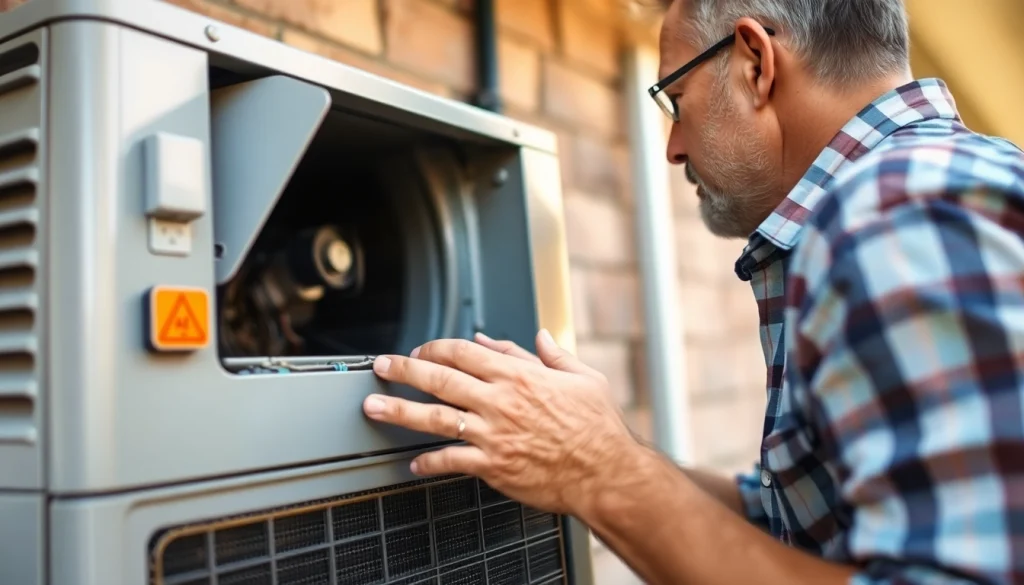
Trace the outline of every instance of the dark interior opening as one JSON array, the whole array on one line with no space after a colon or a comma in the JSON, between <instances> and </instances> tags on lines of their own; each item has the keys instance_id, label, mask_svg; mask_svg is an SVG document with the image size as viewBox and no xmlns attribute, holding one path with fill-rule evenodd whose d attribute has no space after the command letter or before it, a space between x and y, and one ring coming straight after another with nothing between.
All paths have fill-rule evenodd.
<instances>
[{"instance_id":1,"label":"dark interior opening","mask_svg":"<svg viewBox=\"0 0 1024 585\"><path fill-rule=\"evenodd\" d=\"M426 144L426 137L406 129L334 109L325 120L234 278L219 289L221 357L357 356L406 351L437 334L436 325L441 319L445 259L441 249L441 225L436 205L443 200L431 194L414 160L416 149Z\"/></svg>"}]
</instances>

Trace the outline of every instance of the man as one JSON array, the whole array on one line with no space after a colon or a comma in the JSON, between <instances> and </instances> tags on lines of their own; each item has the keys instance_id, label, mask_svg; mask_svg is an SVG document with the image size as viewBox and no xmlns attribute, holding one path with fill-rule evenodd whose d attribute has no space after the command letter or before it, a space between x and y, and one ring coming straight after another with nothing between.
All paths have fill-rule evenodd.
<instances>
[{"instance_id":1,"label":"man","mask_svg":"<svg viewBox=\"0 0 1024 585\"><path fill-rule=\"evenodd\" d=\"M763 444L755 473L733 480L677 467L633 438L609 401L605 378L561 349L542 331L537 338L537 357L506 342L441 340L425 344L409 357L383 355L374 366L381 378L414 386L452 405L426 405L378 395L366 399L366 415L376 420L466 441L416 458L412 470L421 475L464 473L478 476L514 499L582 519L648 583L709 585L1024 584L1024 155L1011 144L966 130L942 81L909 77L907 20L901 0L675 0L668 9L661 37L662 78L651 93L673 120L667 156L697 184L702 216L711 232L750 240L735 269L751 284L760 310L768 395Z\"/></svg>"}]
</instances>

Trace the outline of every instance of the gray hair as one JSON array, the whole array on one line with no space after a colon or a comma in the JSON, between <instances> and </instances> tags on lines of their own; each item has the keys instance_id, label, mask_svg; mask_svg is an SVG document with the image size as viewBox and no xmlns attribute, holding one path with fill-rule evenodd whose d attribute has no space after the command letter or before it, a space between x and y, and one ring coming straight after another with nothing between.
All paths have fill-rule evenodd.
<instances>
[{"instance_id":1,"label":"gray hair","mask_svg":"<svg viewBox=\"0 0 1024 585\"><path fill-rule=\"evenodd\" d=\"M828 85L841 86L905 71L909 68L909 41L908 22L903 0L683 0L689 3L691 19L696 29L700 48L704 48L733 32L736 21L743 17L751 17L767 27L774 27L777 34L806 62L812 73Z\"/></svg>"}]
</instances>

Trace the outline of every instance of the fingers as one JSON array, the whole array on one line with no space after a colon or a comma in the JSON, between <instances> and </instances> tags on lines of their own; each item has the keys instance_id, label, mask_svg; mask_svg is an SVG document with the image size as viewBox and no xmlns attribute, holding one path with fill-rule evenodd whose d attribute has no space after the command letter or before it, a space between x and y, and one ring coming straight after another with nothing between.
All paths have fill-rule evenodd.
<instances>
[{"instance_id":1,"label":"fingers","mask_svg":"<svg viewBox=\"0 0 1024 585\"><path fill-rule=\"evenodd\" d=\"M423 454L414 459L411 464L411 471L415 474L421 476L435 476L453 474L479 476L486 468L488 461L486 454L476 446L460 446L447 447L437 451Z\"/></svg>"},{"instance_id":2,"label":"fingers","mask_svg":"<svg viewBox=\"0 0 1024 585\"><path fill-rule=\"evenodd\" d=\"M476 342L492 350L503 354L533 362L538 364L543 363L537 356L522 348L513 342L505 340L499 341L491 338L482 333L477 333L475 337Z\"/></svg>"},{"instance_id":3,"label":"fingers","mask_svg":"<svg viewBox=\"0 0 1024 585\"><path fill-rule=\"evenodd\" d=\"M412 356L418 360L423 360L452 368L484 381L494 381L505 377L525 367L533 367L530 363L520 359L516 359L474 342L462 339L443 339L428 342L413 351Z\"/></svg>"},{"instance_id":4,"label":"fingers","mask_svg":"<svg viewBox=\"0 0 1024 585\"><path fill-rule=\"evenodd\" d=\"M387 396L371 395L364 402L364 411L371 419L442 437L476 442L487 435L487 423L477 415L461 411L448 405L425 404Z\"/></svg>"},{"instance_id":5,"label":"fingers","mask_svg":"<svg viewBox=\"0 0 1024 585\"><path fill-rule=\"evenodd\" d=\"M600 376L599 372L585 364L572 354L558 346L551 335L546 329L542 329L537 336L538 356L544 364L552 369L594 377Z\"/></svg>"},{"instance_id":6,"label":"fingers","mask_svg":"<svg viewBox=\"0 0 1024 585\"><path fill-rule=\"evenodd\" d=\"M464 372L430 361L394 355L376 357L374 364L374 370L377 375L386 380L411 386L451 404L470 410L477 410L486 400L481 382Z\"/></svg>"},{"instance_id":7,"label":"fingers","mask_svg":"<svg viewBox=\"0 0 1024 585\"><path fill-rule=\"evenodd\" d=\"M537 337L538 356L534 356L511 342L494 340L478 334L478 344L458 339L446 339L428 342L413 351L412 356L417 359L430 361L460 370L484 381L494 381L522 369L524 360L531 367L535 365L543 365L556 370L584 375L593 378L603 377L598 371L586 365L570 353L559 347L547 330L542 328ZM514 362L507 361L508 356L516 358Z\"/></svg>"}]
</instances>

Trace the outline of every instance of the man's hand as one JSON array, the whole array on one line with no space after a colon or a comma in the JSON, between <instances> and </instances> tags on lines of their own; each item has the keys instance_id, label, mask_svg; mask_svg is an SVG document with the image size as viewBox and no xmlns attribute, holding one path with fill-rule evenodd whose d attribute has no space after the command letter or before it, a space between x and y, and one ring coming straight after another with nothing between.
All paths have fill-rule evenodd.
<instances>
[{"instance_id":1,"label":"man's hand","mask_svg":"<svg viewBox=\"0 0 1024 585\"><path fill-rule=\"evenodd\" d=\"M409 385L439 398L449 405L426 404L375 394L364 402L365 413L373 419L448 438L463 439L468 443L421 455L411 465L417 475L467 474L477 476L507 496L528 505L551 512L573 514L597 491L609 472L614 473L617 456L628 457L629 450L638 446L609 396L607 379L558 346L545 330L537 336L538 357L511 343L480 338L481 344L463 340L435 340L415 349L411 356L379 356L373 366L377 374L388 381Z\"/></svg>"},{"instance_id":2,"label":"man's hand","mask_svg":"<svg viewBox=\"0 0 1024 585\"><path fill-rule=\"evenodd\" d=\"M364 404L365 413L373 419L449 438L462 438L469 443L421 455L412 464L418 475L465 474L479 477L509 497L541 510L575 516L584 522L646 581L653 584L694 583L730 585L739 583L839 585L848 582L849 569L829 565L774 541L692 482L673 463L635 441L610 398L606 378L557 346L544 330L537 337L537 357L508 342L478 338L479 343L461 340L441 340L424 344L409 357L381 355L374 364L376 373L387 380L408 385L440 398L448 405L426 404L385 396L369 396Z\"/></svg>"}]
</instances>

